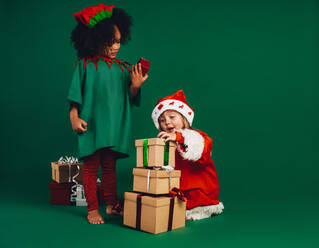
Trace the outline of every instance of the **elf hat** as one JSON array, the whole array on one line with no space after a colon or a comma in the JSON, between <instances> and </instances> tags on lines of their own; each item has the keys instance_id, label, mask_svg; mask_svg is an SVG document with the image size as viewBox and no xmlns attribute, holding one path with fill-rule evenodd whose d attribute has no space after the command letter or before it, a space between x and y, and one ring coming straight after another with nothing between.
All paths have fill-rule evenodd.
<instances>
[{"instance_id":1,"label":"elf hat","mask_svg":"<svg viewBox=\"0 0 319 248\"><path fill-rule=\"evenodd\" d=\"M162 113L166 111L167 110L174 110L178 112L184 116L187 120L191 127L194 116L194 112L193 109L189 106L186 100L183 90L178 90L175 94L163 98L158 101L154 109L153 108L152 117L153 121L157 129L160 129L158 119Z\"/></svg>"},{"instance_id":2,"label":"elf hat","mask_svg":"<svg viewBox=\"0 0 319 248\"><path fill-rule=\"evenodd\" d=\"M94 27L95 25L101 21L106 18L110 18L112 15L112 11L115 5L107 6L103 4L96 4L98 5L90 6L88 7L79 12L73 14L73 15L78 23L82 23L86 26L90 28Z\"/></svg>"}]
</instances>

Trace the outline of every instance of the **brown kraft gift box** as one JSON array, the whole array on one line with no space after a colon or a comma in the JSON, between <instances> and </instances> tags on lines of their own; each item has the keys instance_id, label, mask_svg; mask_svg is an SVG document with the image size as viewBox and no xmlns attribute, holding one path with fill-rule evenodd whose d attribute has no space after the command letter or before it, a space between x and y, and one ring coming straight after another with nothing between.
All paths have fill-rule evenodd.
<instances>
[{"instance_id":1,"label":"brown kraft gift box","mask_svg":"<svg viewBox=\"0 0 319 248\"><path fill-rule=\"evenodd\" d=\"M147 163L147 167L162 167L164 164L164 156L165 142L160 138L149 138L148 140L147 138L148 147L148 151L147 155L148 159ZM137 162L136 166L139 167L143 167L143 161L144 163L143 154L143 143L144 139L140 139L135 141L135 144L137 152ZM172 167L175 167L175 153L176 147L175 143L170 141L169 144L169 154L168 165Z\"/></svg>"},{"instance_id":2,"label":"brown kraft gift box","mask_svg":"<svg viewBox=\"0 0 319 248\"><path fill-rule=\"evenodd\" d=\"M186 202L178 199L177 197L173 198L166 196L150 196L142 195L138 193L130 192L125 192L124 196L125 200L124 203L124 207L123 224L130 227L147 232L155 234L168 231L175 229L180 228L185 226Z\"/></svg>"},{"instance_id":3,"label":"brown kraft gift box","mask_svg":"<svg viewBox=\"0 0 319 248\"><path fill-rule=\"evenodd\" d=\"M162 170L155 170L143 168L133 168L133 174L134 178L133 183L133 191L148 193L153 194L168 194L170 189L175 188L173 187L179 188L180 184L181 171L179 170L168 171Z\"/></svg>"},{"instance_id":4,"label":"brown kraft gift box","mask_svg":"<svg viewBox=\"0 0 319 248\"><path fill-rule=\"evenodd\" d=\"M58 183L61 183L72 182L72 177L78 173L78 169L77 165L79 165L80 169L80 173L79 174L75 179L77 182L81 182L82 180L82 173L83 163L71 164L71 165L64 163L53 162L51 163L52 171L52 179Z\"/></svg>"}]
</instances>

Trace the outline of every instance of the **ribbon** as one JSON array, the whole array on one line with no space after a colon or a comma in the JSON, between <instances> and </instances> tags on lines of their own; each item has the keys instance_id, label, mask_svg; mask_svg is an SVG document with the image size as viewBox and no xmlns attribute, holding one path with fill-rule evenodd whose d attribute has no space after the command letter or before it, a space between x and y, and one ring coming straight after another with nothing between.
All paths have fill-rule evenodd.
<instances>
[{"instance_id":1,"label":"ribbon","mask_svg":"<svg viewBox=\"0 0 319 248\"><path fill-rule=\"evenodd\" d=\"M137 230L141 230L140 227L141 227L140 223L141 225L141 202L142 196L140 193L138 196L137 194L136 204L137 202L136 213L136 228Z\"/></svg>"},{"instance_id":2,"label":"ribbon","mask_svg":"<svg viewBox=\"0 0 319 248\"><path fill-rule=\"evenodd\" d=\"M169 161L169 142L167 142L165 143L164 152L164 166L167 166Z\"/></svg>"},{"instance_id":3,"label":"ribbon","mask_svg":"<svg viewBox=\"0 0 319 248\"><path fill-rule=\"evenodd\" d=\"M80 167L77 163L76 167L77 165L77 170L78 170L72 178L72 182L75 184L71 187L71 191L70 200L72 202L76 202L77 198L77 188L79 184L75 179L80 173ZM69 171L70 175L69 173L69 177L70 179L71 172ZM70 164L69 167L70 169Z\"/></svg>"},{"instance_id":4,"label":"ribbon","mask_svg":"<svg viewBox=\"0 0 319 248\"><path fill-rule=\"evenodd\" d=\"M173 220L174 206L175 200L173 196L170 200L169 214L168 227L168 231L171 231L172 229Z\"/></svg>"},{"instance_id":5,"label":"ribbon","mask_svg":"<svg viewBox=\"0 0 319 248\"><path fill-rule=\"evenodd\" d=\"M118 203L114 205L115 206L111 209L114 210L117 212L117 214L121 215L121 212L123 212L124 206L124 201L122 195Z\"/></svg>"},{"instance_id":6,"label":"ribbon","mask_svg":"<svg viewBox=\"0 0 319 248\"><path fill-rule=\"evenodd\" d=\"M148 170L147 177L147 192L149 192L150 176L150 170Z\"/></svg>"},{"instance_id":7,"label":"ribbon","mask_svg":"<svg viewBox=\"0 0 319 248\"><path fill-rule=\"evenodd\" d=\"M143 167L148 167L148 141L147 139L143 139ZM169 160L169 142L167 142L165 143L164 152L164 166L168 166Z\"/></svg>"},{"instance_id":8,"label":"ribbon","mask_svg":"<svg viewBox=\"0 0 319 248\"><path fill-rule=\"evenodd\" d=\"M169 196L173 198L177 197L179 199L185 202L187 201L187 198L183 191L175 187L173 189L169 191Z\"/></svg>"},{"instance_id":9,"label":"ribbon","mask_svg":"<svg viewBox=\"0 0 319 248\"><path fill-rule=\"evenodd\" d=\"M147 139L143 139L143 165L144 167L148 167L148 143Z\"/></svg>"}]
</instances>

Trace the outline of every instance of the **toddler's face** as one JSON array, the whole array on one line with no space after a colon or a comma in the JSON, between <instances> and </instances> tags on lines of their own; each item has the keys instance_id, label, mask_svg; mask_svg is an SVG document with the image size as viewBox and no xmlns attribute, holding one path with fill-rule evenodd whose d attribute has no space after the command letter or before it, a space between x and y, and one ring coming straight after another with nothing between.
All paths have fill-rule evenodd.
<instances>
[{"instance_id":1,"label":"toddler's face","mask_svg":"<svg viewBox=\"0 0 319 248\"><path fill-rule=\"evenodd\" d=\"M183 128L184 128L183 118L181 114L173 110L166 110L159 118L159 122L160 126L163 131L171 133Z\"/></svg>"},{"instance_id":2,"label":"toddler's face","mask_svg":"<svg viewBox=\"0 0 319 248\"><path fill-rule=\"evenodd\" d=\"M120 31L117 26L114 26L115 32L115 38L112 45L111 46L107 46L104 51L104 56L105 56L112 59L115 58L120 48L120 45L121 35Z\"/></svg>"}]
</instances>

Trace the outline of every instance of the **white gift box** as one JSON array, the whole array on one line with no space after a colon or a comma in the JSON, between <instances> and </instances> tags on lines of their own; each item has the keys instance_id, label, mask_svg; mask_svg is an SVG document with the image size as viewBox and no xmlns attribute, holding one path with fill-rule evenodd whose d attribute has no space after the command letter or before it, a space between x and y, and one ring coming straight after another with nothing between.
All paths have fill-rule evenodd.
<instances>
[{"instance_id":1,"label":"white gift box","mask_svg":"<svg viewBox=\"0 0 319 248\"><path fill-rule=\"evenodd\" d=\"M86 198L85 198L83 185L78 184L76 188L76 206L87 206Z\"/></svg>"}]
</instances>

